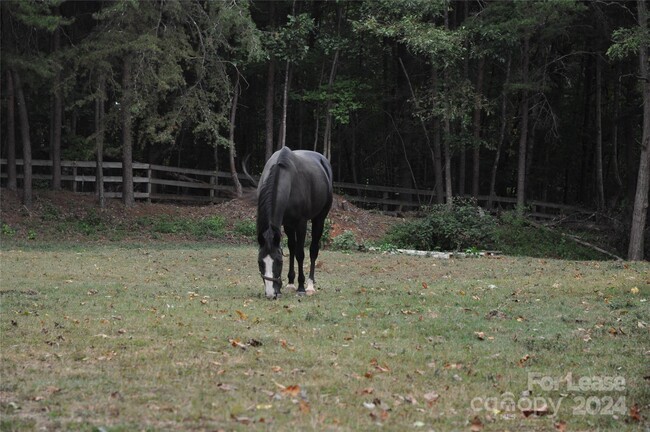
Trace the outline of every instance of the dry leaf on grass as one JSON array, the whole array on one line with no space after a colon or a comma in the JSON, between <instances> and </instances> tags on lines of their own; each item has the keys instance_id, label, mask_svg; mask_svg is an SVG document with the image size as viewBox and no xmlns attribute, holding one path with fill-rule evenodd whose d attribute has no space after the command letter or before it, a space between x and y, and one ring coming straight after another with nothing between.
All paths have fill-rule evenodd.
<instances>
[{"instance_id":1,"label":"dry leaf on grass","mask_svg":"<svg viewBox=\"0 0 650 432\"><path fill-rule=\"evenodd\" d=\"M475 416L470 423L470 431L475 432L480 432L483 428L483 424L481 420L478 416Z\"/></svg>"},{"instance_id":2,"label":"dry leaf on grass","mask_svg":"<svg viewBox=\"0 0 650 432\"><path fill-rule=\"evenodd\" d=\"M229 343L232 344L230 345L236 348L241 348L242 350L246 350L247 348L247 346L243 343L242 343L240 339L236 338L232 339L229 339Z\"/></svg>"},{"instance_id":3,"label":"dry leaf on grass","mask_svg":"<svg viewBox=\"0 0 650 432\"><path fill-rule=\"evenodd\" d=\"M433 391L426 393L423 396L425 400L430 405L431 405L438 400L440 396L437 392Z\"/></svg>"},{"instance_id":4,"label":"dry leaf on grass","mask_svg":"<svg viewBox=\"0 0 650 432\"><path fill-rule=\"evenodd\" d=\"M629 411L629 415L632 421L636 422L640 422L641 421L641 417L639 408L637 404L635 404L631 406Z\"/></svg>"},{"instance_id":5,"label":"dry leaf on grass","mask_svg":"<svg viewBox=\"0 0 650 432\"><path fill-rule=\"evenodd\" d=\"M567 427L567 425L565 421L561 421L561 420L554 424L555 429L559 431L560 432L565 432Z\"/></svg>"}]
</instances>

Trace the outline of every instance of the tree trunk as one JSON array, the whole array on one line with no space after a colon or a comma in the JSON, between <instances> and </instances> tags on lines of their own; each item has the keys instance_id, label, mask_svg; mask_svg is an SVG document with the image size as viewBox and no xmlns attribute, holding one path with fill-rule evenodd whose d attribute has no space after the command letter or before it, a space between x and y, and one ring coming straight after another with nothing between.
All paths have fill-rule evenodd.
<instances>
[{"instance_id":1,"label":"tree trunk","mask_svg":"<svg viewBox=\"0 0 650 432\"><path fill-rule=\"evenodd\" d=\"M620 79L617 79L617 83L614 92L614 112L612 116L612 154L612 167L615 181L617 188L613 198L611 200L611 207L615 207L618 203L620 197L623 192L623 182L620 175L618 141L618 127L620 120L620 102L621 86ZM621 76L620 69L620 62L617 66L617 72L616 74L617 78Z\"/></svg>"},{"instance_id":2,"label":"tree trunk","mask_svg":"<svg viewBox=\"0 0 650 432\"><path fill-rule=\"evenodd\" d=\"M511 55L508 59L506 71L506 75L501 96L501 119L499 139L497 146L495 157L493 163L491 172L489 197L488 204L488 208L492 208L494 200L496 197L496 177L502 149L504 144L507 119L507 87L509 83L511 68Z\"/></svg>"},{"instance_id":3,"label":"tree trunk","mask_svg":"<svg viewBox=\"0 0 650 432\"><path fill-rule=\"evenodd\" d=\"M523 214L525 203L525 182L527 141L528 129L528 113L529 107L528 92L525 88L528 84L529 52L529 39L527 36L524 41L522 67L522 83L525 89L522 91L521 112L522 118L521 118L519 147L518 166L517 193L517 213Z\"/></svg>"},{"instance_id":4,"label":"tree trunk","mask_svg":"<svg viewBox=\"0 0 650 432\"><path fill-rule=\"evenodd\" d=\"M105 206L104 181L103 174L103 158L104 136L104 119L105 109L104 105L105 101L105 77L102 73L98 78L97 95L95 101L95 125L96 161L96 191L100 208L104 208Z\"/></svg>"},{"instance_id":5,"label":"tree trunk","mask_svg":"<svg viewBox=\"0 0 650 432\"><path fill-rule=\"evenodd\" d=\"M291 69L291 65L289 60L286 61L283 93L282 114L277 146L278 150L285 146L286 136L287 120L288 98L290 82Z\"/></svg>"},{"instance_id":6,"label":"tree trunk","mask_svg":"<svg viewBox=\"0 0 650 432\"><path fill-rule=\"evenodd\" d=\"M446 117L444 120L444 127L445 137L443 141L444 142L445 162L445 175L446 203L448 206L452 206L453 202L452 179L451 176L451 150L449 141L450 135L450 120Z\"/></svg>"},{"instance_id":7,"label":"tree trunk","mask_svg":"<svg viewBox=\"0 0 650 432\"><path fill-rule=\"evenodd\" d=\"M131 112L132 96L131 60L127 52L123 62L122 91L122 101L121 105L122 113L122 154L123 170L122 174L123 180L122 184L123 188L122 193L123 202L128 207L133 206L135 202L134 197L132 154L133 141L132 132L132 116Z\"/></svg>"},{"instance_id":8,"label":"tree trunk","mask_svg":"<svg viewBox=\"0 0 650 432\"><path fill-rule=\"evenodd\" d=\"M637 181L628 254L628 260L644 260L644 235L648 206L648 194L650 179L650 77L648 63L648 51L650 47L647 43L641 43L639 58L640 64L640 72L643 88L643 124L641 153ZM642 34L646 34L648 30L648 14L645 0L638 0L638 19Z\"/></svg>"},{"instance_id":9,"label":"tree trunk","mask_svg":"<svg viewBox=\"0 0 650 432\"><path fill-rule=\"evenodd\" d=\"M265 151L265 161L267 161L271 156L274 150L273 141L274 143L274 109L275 87L275 72L276 60L272 53L269 62L267 72L267 82L265 108L265 128L266 132ZM269 28L271 32L275 30L275 2L271 1L269 4L270 9Z\"/></svg>"},{"instance_id":10,"label":"tree trunk","mask_svg":"<svg viewBox=\"0 0 650 432\"><path fill-rule=\"evenodd\" d=\"M32 209L32 159L31 150L30 129L26 104L19 73L13 70L13 80L17 101L22 141L23 159L23 203L26 208Z\"/></svg>"},{"instance_id":11,"label":"tree trunk","mask_svg":"<svg viewBox=\"0 0 650 432\"><path fill-rule=\"evenodd\" d=\"M598 53L596 56L596 156L596 176L597 198L598 209L603 210L605 207L604 183L603 174L603 144L602 121L602 61Z\"/></svg>"},{"instance_id":12,"label":"tree trunk","mask_svg":"<svg viewBox=\"0 0 650 432\"><path fill-rule=\"evenodd\" d=\"M478 199L479 191L480 169L480 149L481 127L481 113L482 109L480 96L482 95L485 61L485 57L480 57L478 65L476 91L477 94L473 118L473 136L474 140L473 157L472 195L476 199Z\"/></svg>"},{"instance_id":13,"label":"tree trunk","mask_svg":"<svg viewBox=\"0 0 650 432\"><path fill-rule=\"evenodd\" d=\"M440 122L439 118L433 118L433 129L434 133L433 138L434 168L436 204L444 204L444 189L445 185L443 173L441 136L440 129ZM438 82L438 73L434 65L432 69L431 83L433 91L434 104L436 103Z\"/></svg>"},{"instance_id":14,"label":"tree trunk","mask_svg":"<svg viewBox=\"0 0 650 432\"><path fill-rule=\"evenodd\" d=\"M52 190L61 190L61 140L63 103L62 99L61 78L61 73L58 69L55 75L53 84L54 88L53 99L52 124L52 132L51 136L52 140L50 145L52 164ZM54 33L53 38L53 51L56 52L60 50L60 34L61 30L57 29Z\"/></svg>"},{"instance_id":15,"label":"tree trunk","mask_svg":"<svg viewBox=\"0 0 650 432\"><path fill-rule=\"evenodd\" d=\"M231 175L233 181L236 197L240 199L243 195L242 187L238 177L235 161L235 141L234 143L235 136L236 116L239 92L240 92L240 82L239 75L237 75L231 107L229 137L229 163Z\"/></svg>"},{"instance_id":16,"label":"tree trunk","mask_svg":"<svg viewBox=\"0 0 650 432\"><path fill-rule=\"evenodd\" d=\"M15 113L14 109L15 103L15 98L14 85L11 70L6 70L7 90L7 139L6 143L7 147L7 173L8 179L7 188L12 191L17 190L16 157L15 126Z\"/></svg>"},{"instance_id":17,"label":"tree trunk","mask_svg":"<svg viewBox=\"0 0 650 432\"><path fill-rule=\"evenodd\" d=\"M274 106L275 84L275 58L272 57L269 62L267 76L267 87L265 111L266 142L265 149L265 162L271 157L274 149L273 145L274 137Z\"/></svg>"},{"instance_id":18,"label":"tree trunk","mask_svg":"<svg viewBox=\"0 0 650 432\"><path fill-rule=\"evenodd\" d=\"M339 53L338 48L335 52L333 61L332 66L330 72L328 83L328 100L326 106L326 117L324 135L324 150L323 154L329 161L331 158L331 143L332 121L331 108L332 110L333 103L329 96L331 96L331 92L334 82L336 74L336 70L338 65Z\"/></svg>"}]
</instances>

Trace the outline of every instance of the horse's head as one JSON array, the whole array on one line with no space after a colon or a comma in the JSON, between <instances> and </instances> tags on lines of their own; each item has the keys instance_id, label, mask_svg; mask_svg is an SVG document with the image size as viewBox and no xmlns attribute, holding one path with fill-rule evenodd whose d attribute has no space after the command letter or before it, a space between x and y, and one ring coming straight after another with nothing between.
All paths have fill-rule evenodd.
<instances>
[{"instance_id":1,"label":"horse's head","mask_svg":"<svg viewBox=\"0 0 650 432\"><path fill-rule=\"evenodd\" d=\"M280 294L282 283L281 279L282 265L282 253L280 245L281 233L278 227L270 226L267 230L258 235L259 250L258 261L259 268L265 287L265 294L268 299L276 299Z\"/></svg>"}]
</instances>

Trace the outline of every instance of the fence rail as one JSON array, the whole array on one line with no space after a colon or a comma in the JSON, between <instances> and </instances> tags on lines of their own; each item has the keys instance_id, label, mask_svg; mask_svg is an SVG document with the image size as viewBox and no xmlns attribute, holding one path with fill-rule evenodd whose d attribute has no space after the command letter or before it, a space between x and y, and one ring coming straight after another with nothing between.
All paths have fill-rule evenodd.
<instances>
[{"instance_id":1,"label":"fence rail","mask_svg":"<svg viewBox=\"0 0 650 432\"><path fill-rule=\"evenodd\" d=\"M134 198L152 201L176 201L206 203L223 201L232 198L233 190L232 178L230 172L182 168L135 162L133 166ZM339 182L335 182L334 187L337 192L353 203L388 211L416 209L435 202L435 193L431 190ZM96 193L96 182L97 164L93 161L61 161L62 174L61 179L64 187L78 193ZM563 214L580 213L590 213L589 211L575 206L531 200L527 202L530 209L529 214L537 218L553 218ZM122 182L122 162L102 162L102 168L105 196L111 198L120 198ZM33 179L37 182L50 182L52 162L48 160L32 160ZM501 208L513 208L516 203L515 197L494 197L492 201ZM6 181L7 159L0 159L0 180ZM241 174L237 177L246 186L253 186L248 178ZM481 204L486 205L490 196L479 196L477 200ZM18 169L17 180L23 179L22 169ZM17 167L23 167L23 160L16 160Z\"/></svg>"}]
</instances>

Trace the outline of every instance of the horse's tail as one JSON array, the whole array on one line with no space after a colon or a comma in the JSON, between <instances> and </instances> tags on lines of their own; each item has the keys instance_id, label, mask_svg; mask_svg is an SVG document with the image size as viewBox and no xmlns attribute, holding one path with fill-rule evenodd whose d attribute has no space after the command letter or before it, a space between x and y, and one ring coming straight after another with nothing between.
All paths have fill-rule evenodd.
<instances>
[{"instance_id":1,"label":"horse's tail","mask_svg":"<svg viewBox=\"0 0 650 432\"><path fill-rule=\"evenodd\" d=\"M258 186L258 182L248 173L247 166L248 160L250 157L250 153L248 153L245 157L242 163L242 168L244 173L249 179L253 184L256 188Z\"/></svg>"}]
</instances>

